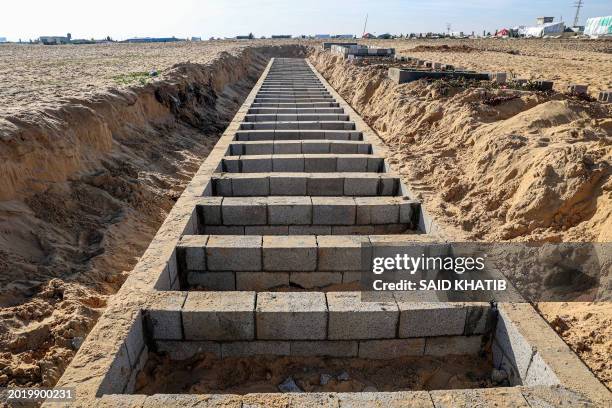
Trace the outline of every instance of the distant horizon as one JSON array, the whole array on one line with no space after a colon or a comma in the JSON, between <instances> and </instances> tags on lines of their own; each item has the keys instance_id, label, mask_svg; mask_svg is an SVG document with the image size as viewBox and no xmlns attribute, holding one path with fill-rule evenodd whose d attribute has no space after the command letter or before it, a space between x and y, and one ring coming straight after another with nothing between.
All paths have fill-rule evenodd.
<instances>
[{"instance_id":1,"label":"distant horizon","mask_svg":"<svg viewBox=\"0 0 612 408\"><path fill-rule=\"evenodd\" d=\"M192 38L230 38L251 33L257 38L281 35L352 34L358 37L362 35L366 14L368 18L366 31L375 34L446 33L450 27L450 32L481 35L485 31L492 33L499 29L523 25L534 25L536 17L549 16L560 22L561 17L567 26L572 26L575 12L572 0L466 0L460 3L449 0L430 0L426 3L414 1L384 0L373 3L365 0L327 2L320 0L294 2L275 0L259 1L235 0L229 3L218 0L199 2L195 0L175 0L171 9L162 0L132 1L107 0L102 7L88 7L75 0L57 0L52 3L35 0L23 0L4 5L0 18L0 36L11 42L35 40L42 36L65 36L70 32L73 39L103 39L107 37L120 41L130 38L163 37ZM612 14L609 0L585 0L578 24L583 26L588 18Z\"/></svg>"}]
</instances>

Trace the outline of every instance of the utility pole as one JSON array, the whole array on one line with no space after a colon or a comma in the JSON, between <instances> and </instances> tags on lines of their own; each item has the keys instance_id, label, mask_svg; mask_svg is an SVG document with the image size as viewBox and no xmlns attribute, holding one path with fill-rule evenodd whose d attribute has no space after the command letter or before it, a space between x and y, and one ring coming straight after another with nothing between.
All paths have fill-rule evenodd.
<instances>
[{"instance_id":1,"label":"utility pole","mask_svg":"<svg viewBox=\"0 0 612 408\"><path fill-rule=\"evenodd\" d=\"M365 36L366 31L368 16L368 14L366 14L366 15L363 31L362 36L362 38L364 34Z\"/></svg>"},{"instance_id":2,"label":"utility pole","mask_svg":"<svg viewBox=\"0 0 612 408\"><path fill-rule=\"evenodd\" d=\"M576 8L576 12L574 20L573 27L577 27L579 22L579 16L580 10L583 6L583 0L577 0L574 6Z\"/></svg>"},{"instance_id":3,"label":"utility pole","mask_svg":"<svg viewBox=\"0 0 612 408\"><path fill-rule=\"evenodd\" d=\"M450 38L451 27L451 23L446 23L447 34Z\"/></svg>"}]
</instances>

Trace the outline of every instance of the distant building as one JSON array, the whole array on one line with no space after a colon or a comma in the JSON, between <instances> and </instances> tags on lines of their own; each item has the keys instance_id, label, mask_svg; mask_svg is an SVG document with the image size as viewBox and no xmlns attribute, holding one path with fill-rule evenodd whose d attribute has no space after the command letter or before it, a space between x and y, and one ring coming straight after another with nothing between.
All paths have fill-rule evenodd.
<instances>
[{"instance_id":1,"label":"distant building","mask_svg":"<svg viewBox=\"0 0 612 408\"><path fill-rule=\"evenodd\" d=\"M192 36L190 40L193 41L197 42L198 41L202 41L201 37L194 37Z\"/></svg>"},{"instance_id":2,"label":"distant building","mask_svg":"<svg viewBox=\"0 0 612 408\"><path fill-rule=\"evenodd\" d=\"M552 23L554 21L554 17L539 17L537 18L536 19L536 24L539 25L543 25L548 23Z\"/></svg>"},{"instance_id":3,"label":"distant building","mask_svg":"<svg viewBox=\"0 0 612 408\"><path fill-rule=\"evenodd\" d=\"M61 36L43 36L39 37L39 42L45 45L55 45L68 44L71 42L71 38L72 38L70 33L68 33L65 37Z\"/></svg>"},{"instance_id":4,"label":"distant building","mask_svg":"<svg viewBox=\"0 0 612 408\"><path fill-rule=\"evenodd\" d=\"M272 35L271 38L274 39L289 39L293 37L290 35Z\"/></svg>"},{"instance_id":5,"label":"distant building","mask_svg":"<svg viewBox=\"0 0 612 408\"><path fill-rule=\"evenodd\" d=\"M334 38L343 39L351 39L355 38L355 35L353 34L338 34L340 35L335 35Z\"/></svg>"},{"instance_id":6,"label":"distant building","mask_svg":"<svg viewBox=\"0 0 612 408\"><path fill-rule=\"evenodd\" d=\"M183 39L179 39L175 37L167 37L155 38L149 37L145 37L143 38L131 38L126 40L126 42L131 43L150 43L163 42L161 43L169 42L173 42L184 41Z\"/></svg>"},{"instance_id":7,"label":"distant building","mask_svg":"<svg viewBox=\"0 0 612 408\"><path fill-rule=\"evenodd\" d=\"M605 16L601 17L588 18L586 24L584 28L584 34L594 37L605 36L612 36L612 16Z\"/></svg>"},{"instance_id":8,"label":"distant building","mask_svg":"<svg viewBox=\"0 0 612 408\"><path fill-rule=\"evenodd\" d=\"M362 38L367 39L371 39L376 38L376 36L370 33L367 33L363 34Z\"/></svg>"},{"instance_id":9,"label":"distant building","mask_svg":"<svg viewBox=\"0 0 612 408\"><path fill-rule=\"evenodd\" d=\"M6 37L0 37L0 43L4 43L8 41L7 40Z\"/></svg>"},{"instance_id":10,"label":"distant building","mask_svg":"<svg viewBox=\"0 0 612 408\"><path fill-rule=\"evenodd\" d=\"M331 35L329 34L315 34L315 39L327 39L331 38Z\"/></svg>"}]
</instances>

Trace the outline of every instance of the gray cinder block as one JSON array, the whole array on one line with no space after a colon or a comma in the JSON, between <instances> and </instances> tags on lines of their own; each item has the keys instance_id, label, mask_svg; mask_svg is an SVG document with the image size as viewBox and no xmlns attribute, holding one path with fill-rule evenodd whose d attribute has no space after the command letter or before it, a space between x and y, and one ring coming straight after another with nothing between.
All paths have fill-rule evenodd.
<instances>
[{"instance_id":1,"label":"gray cinder block","mask_svg":"<svg viewBox=\"0 0 612 408\"><path fill-rule=\"evenodd\" d=\"M183 325L186 340L204 340L225 341L248 340L254 339L254 322L255 292L190 292L182 309Z\"/></svg>"},{"instance_id":2,"label":"gray cinder block","mask_svg":"<svg viewBox=\"0 0 612 408\"><path fill-rule=\"evenodd\" d=\"M311 196L342 196L344 193L344 186L345 182L344 178L336 174L313 174L308 178L307 190L307 194Z\"/></svg>"},{"instance_id":3,"label":"gray cinder block","mask_svg":"<svg viewBox=\"0 0 612 408\"><path fill-rule=\"evenodd\" d=\"M258 340L268 339L295 340L321 340L326 338L327 326L327 310L324 293L318 292L264 292L257 295L256 317L257 335Z\"/></svg>"},{"instance_id":4,"label":"gray cinder block","mask_svg":"<svg viewBox=\"0 0 612 408\"><path fill-rule=\"evenodd\" d=\"M272 155L272 171L277 172L304 172L304 156L300 154L295 155Z\"/></svg>"},{"instance_id":5,"label":"gray cinder block","mask_svg":"<svg viewBox=\"0 0 612 408\"><path fill-rule=\"evenodd\" d=\"M249 291L264 291L276 287L289 285L289 272L236 272L236 290Z\"/></svg>"},{"instance_id":6,"label":"gray cinder block","mask_svg":"<svg viewBox=\"0 0 612 408\"><path fill-rule=\"evenodd\" d=\"M217 290L219 291L236 290L234 272L217 272L206 271L202 272L189 272L187 276L187 282L190 288L196 287L208 290Z\"/></svg>"},{"instance_id":7,"label":"gray cinder block","mask_svg":"<svg viewBox=\"0 0 612 408\"><path fill-rule=\"evenodd\" d=\"M221 346L221 352L222 358L237 357L250 357L256 355L265 355L286 356L290 355L290 342L284 341L239 341L237 342L224 342Z\"/></svg>"},{"instance_id":8,"label":"gray cinder block","mask_svg":"<svg viewBox=\"0 0 612 408\"><path fill-rule=\"evenodd\" d=\"M359 357L369 359L389 359L400 358L404 356L421 356L424 354L425 344L425 338L415 338L413 339L395 339L373 340L359 341Z\"/></svg>"},{"instance_id":9,"label":"gray cinder block","mask_svg":"<svg viewBox=\"0 0 612 408\"><path fill-rule=\"evenodd\" d=\"M371 252L369 244L369 238L361 236L343 236L330 235L326 236L317 236L318 250L318 269L324 271L343 271L366 270L370 267L370 262ZM367 262L367 265L362 265L363 262Z\"/></svg>"},{"instance_id":10,"label":"gray cinder block","mask_svg":"<svg viewBox=\"0 0 612 408\"><path fill-rule=\"evenodd\" d=\"M263 269L266 271L315 271L317 263L317 251L316 238L313 236L265 236L263 239Z\"/></svg>"},{"instance_id":11,"label":"gray cinder block","mask_svg":"<svg viewBox=\"0 0 612 408\"><path fill-rule=\"evenodd\" d=\"M268 172L272 171L272 155L258 155L254 156L240 156L241 168L241 173L259 173Z\"/></svg>"},{"instance_id":12,"label":"gray cinder block","mask_svg":"<svg viewBox=\"0 0 612 408\"><path fill-rule=\"evenodd\" d=\"M322 197L312 197L313 209L313 224L318 225L350 225L355 224L356 216L355 200L351 197L336 197L332 198Z\"/></svg>"},{"instance_id":13,"label":"gray cinder block","mask_svg":"<svg viewBox=\"0 0 612 408\"><path fill-rule=\"evenodd\" d=\"M181 311L187 294L182 294L163 296L160 300L155 302L152 307L148 309L146 314L147 326L150 331L150 336L155 340L182 340L183 336L181 318Z\"/></svg>"},{"instance_id":14,"label":"gray cinder block","mask_svg":"<svg viewBox=\"0 0 612 408\"><path fill-rule=\"evenodd\" d=\"M335 284L340 284L342 281L342 272L330 272L310 271L308 272L291 272L289 278L290 283L305 289L321 288Z\"/></svg>"},{"instance_id":15,"label":"gray cinder block","mask_svg":"<svg viewBox=\"0 0 612 408\"><path fill-rule=\"evenodd\" d=\"M377 196L379 191L380 177L355 176L349 176L347 175L344 180L344 194L348 196ZM387 195L392 195L390 194L384 194Z\"/></svg>"},{"instance_id":16,"label":"gray cinder block","mask_svg":"<svg viewBox=\"0 0 612 408\"><path fill-rule=\"evenodd\" d=\"M449 355L478 355L482 348L482 336L445 336L441 337L427 337L425 345L425 355L439 356L441 357Z\"/></svg>"},{"instance_id":17,"label":"gray cinder block","mask_svg":"<svg viewBox=\"0 0 612 408\"><path fill-rule=\"evenodd\" d=\"M394 198L364 197L356 197L355 199L356 207L356 223L361 225L374 224L395 224L399 222L400 210L400 201Z\"/></svg>"},{"instance_id":18,"label":"gray cinder block","mask_svg":"<svg viewBox=\"0 0 612 408\"><path fill-rule=\"evenodd\" d=\"M261 262L262 240L261 236L248 236L230 235L224 236L212 235L207 243L206 252L208 269L214 271L260 271L262 266Z\"/></svg>"},{"instance_id":19,"label":"gray cinder block","mask_svg":"<svg viewBox=\"0 0 612 408\"><path fill-rule=\"evenodd\" d=\"M335 172L337 169L337 156L323 155L304 155L304 170L307 172L319 173L322 172Z\"/></svg>"},{"instance_id":20,"label":"gray cinder block","mask_svg":"<svg viewBox=\"0 0 612 408\"><path fill-rule=\"evenodd\" d=\"M362 301L360 292L328 292L327 297L329 312L329 330L328 339L334 340L372 339L389 338L395 338L399 315L399 311L393 298L389 295L389 301Z\"/></svg>"},{"instance_id":21,"label":"gray cinder block","mask_svg":"<svg viewBox=\"0 0 612 408\"><path fill-rule=\"evenodd\" d=\"M356 357L358 352L358 341L293 341L291 344L291 355L298 356L312 356L319 357L323 356L336 357Z\"/></svg>"},{"instance_id":22,"label":"gray cinder block","mask_svg":"<svg viewBox=\"0 0 612 408\"><path fill-rule=\"evenodd\" d=\"M270 194L270 183L267 175L261 175L255 176L243 174L236 174L231 178L232 191L228 194L223 194L221 195L234 196L266 196Z\"/></svg>"},{"instance_id":23,"label":"gray cinder block","mask_svg":"<svg viewBox=\"0 0 612 408\"><path fill-rule=\"evenodd\" d=\"M360 155L339 155L337 158L337 172L366 172L368 167L368 157Z\"/></svg>"},{"instance_id":24,"label":"gray cinder block","mask_svg":"<svg viewBox=\"0 0 612 408\"><path fill-rule=\"evenodd\" d=\"M177 249L180 256L184 257L185 263L187 270L200 271L206 270L205 249L208 239L208 235L186 235L181 238Z\"/></svg>"},{"instance_id":25,"label":"gray cinder block","mask_svg":"<svg viewBox=\"0 0 612 408\"><path fill-rule=\"evenodd\" d=\"M268 222L273 225L304 225L311 224L312 220L312 203L310 197L270 197L268 200Z\"/></svg>"},{"instance_id":26,"label":"gray cinder block","mask_svg":"<svg viewBox=\"0 0 612 408\"><path fill-rule=\"evenodd\" d=\"M302 196L307 195L307 181L308 183L307 175L303 174L285 174L281 175L271 174L269 178L270 186L270 195Z\"/></svg>"},{"instance_id":27,"label":"gray cinder block","mask_svg":"<svg viewBox=\"0 0 612 408\"><path fill-rule=\"evenodd\" d=\"M399 308L400 314L399 337L404 338L463 335L465 325L467 309L464 305L459 304L436 302L403 302L399 299L397 302Z\"/></svg>"},{"instance_id":28,"label":"gray cinder block","mask_svg":"<svg viewBox=\"0 0 612 408\"><path fill-rule=\"evenodd\" d=\"M223 197L203 197L198 201L197 208L198 217L201 225L219 225L222 223L221 218L221 208Z\"/></svg>"},{"instance_id":29,"label":"gray cinder block","mask_svg":"<svg viewBox=\"0 0 612 408\"><path fill-rule=\"evenodd\" d=\"M262 225L267 224L267 202L265 198L254 197L250 198L234 197L227 197L223 199L222 208L222 219L224 225Z\"/></svg>"}]
</instances>

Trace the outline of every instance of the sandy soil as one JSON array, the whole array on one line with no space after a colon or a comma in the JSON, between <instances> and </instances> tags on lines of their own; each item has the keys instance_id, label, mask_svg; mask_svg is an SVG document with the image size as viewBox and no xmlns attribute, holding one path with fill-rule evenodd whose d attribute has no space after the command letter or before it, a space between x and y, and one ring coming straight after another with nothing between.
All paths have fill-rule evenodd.
<instances>
[{"instance_id":1,"label":"sandy soil","mask_svg":"<svg viewBox=\"0 0 612 408\"><path fill-rule=\"evenodd\" d=\"M348 63L326 53L318 52L312 58L313 63L339 92L385 140L392 152L390 162L394 163L405 181L454 240L566 242L612 242L612 107L556 93L543 93L503 89L459 82L419 82L397 85L386 79L388 66L379 62ZM572 303L561 306L557 304L539 304L544 316L601 380L608 383L612 372L609 361L612 339L609 329L612 310L609 303L590 305ZM489 60L475 57L481 52L447 53L466 66L472 61ZM588 319L584 320L585 309L591 309Z\"/></svg>"},{"instance_id":2,"label":"sandy soil","mask_svg":"<svg viewBox=\"0 0 612 408\"><path fill-rule=\"evenodd\" d=\"M494 386L490 379L492 367L491 361L484 357L466 356L448 356L444 358L430 357L402 357L391 360L372 360L356 358L280 357L217 358L211 355L199 355L185 361L174 361L165 356L151 354L147 363L137 378L136 393L146 394L165 393L221 393L238 394L279 392L278 386L290 377L301 390L308 392L406 391L475 388L484 388ZM328 381L321 382L321 375L328 376Z\"/></svg>"},{"instance_id":3,"label":"sandy soil","mask_svg":"<svg viewBox=\"0 0 612 408\"><path fill-rule=\"evenodd\" d=\"M285 42L256 40L251 42L239 41L186 42L147 44L104 44L52 46L21 44L0 44L0 77L2 81L0 88L0 117L18 111L56 107L58 103L79 99L88 98L110 89L123 89L127 87L166 79L170 73L169 68L179 63L208 64L224 52L237 55L247 46L279 45ZM155 69L159 76L152 77L148 74Z\"/></svg>"},{"instance_id":4,"label":"sandy soil","mask_svg":"<svg viewBox=\"0 0 612 408\"><path fill-rule=\"evenodd\" d=\"M504 71L521 78L553 80L557 91L565 91L569 83L587 84L591 94L597 97L599 91L612 89L612 40L594 40L548 39L543 40L525 39L488 39L486 40L393 40L380 41L374 40L370 42L379 46L394 47L399 54L451 64L469 69L487 72Z\"/></svg>"}]
</instances>

